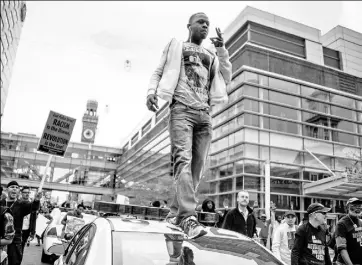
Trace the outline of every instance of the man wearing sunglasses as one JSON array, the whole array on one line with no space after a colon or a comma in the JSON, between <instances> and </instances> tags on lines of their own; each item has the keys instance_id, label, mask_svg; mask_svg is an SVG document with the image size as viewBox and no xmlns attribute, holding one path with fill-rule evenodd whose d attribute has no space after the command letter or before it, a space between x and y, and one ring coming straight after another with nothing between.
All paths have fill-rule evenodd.
<instances>
[{"instance_id":1,"label":"man wearing sunglasses","mask_svg":"<svg viewBox=\"0 0 362 265\"><path fill-rule=\"evenodd\" d=\"M357 264L362 264L362 222L360 218L362 217L362 200L356 198L352 198L347 201L346 207L347 209L347 215L340 219L337 224L335 233L337 249L338 253L337 260L337 264L344 264L348 265Z\"/></svg>"},{"instance_id":2,"label":"man wearing sunglasses","mask_svg":"<svg viewBox=\"0 0 362 265\"><path fill-rule=\"evenodd\" d=\"M326 207L319 203L313 203L307 208L307 213L309 218L308 223L302 225L298 227L295 237L294 245L292 249L291 258L291 265L331 265L331 261L330 259L329 252L326 240L326 231L320 226L326 223L326 215L331 209Z\"/></svg>"}]
</instances>

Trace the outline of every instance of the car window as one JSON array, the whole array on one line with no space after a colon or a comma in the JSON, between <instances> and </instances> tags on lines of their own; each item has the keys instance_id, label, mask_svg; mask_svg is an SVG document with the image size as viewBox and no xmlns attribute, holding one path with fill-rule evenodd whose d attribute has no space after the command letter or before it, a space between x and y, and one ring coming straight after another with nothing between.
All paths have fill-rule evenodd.
<instances>
[{"instance_id":1,"label":"car window","mask_svg":"<svg viewBox=\"0 0 362 265\"><path fill-rule=\"evenodd\" d=\"M68 261L71 255L78 240L81 234L82 235L89 227L89 225L85 225L84 227L80 229L72 239L67 248L64 255L66 261Z\"/></svg>"},{"instance_id":2,"label":"car window","mask_svg":"<svg viewBox=\"0 0 362 265\"><path fill-rule=\"evenodd\" d=\"M137 232L113 232L113 264L134 265L164 265L176 258L183 260L180 264L193 264L192 262L185 263L185 261L191 261L198 265L240 264L247 265L255 265L259 264L278 265L282 264L279 260L263 247L251 240L246 240L230 237L226 237L204 236L194 240L185 240L178 235L170 234L147 233Z\"/></svg>"},{"instance_id":3,"label":"car window","mask_svg":"<svg viewBox=\"0 0 362 265\"><path fill-rule=\"evenodd\" d=\"M92 241L93 238L96 230L95 225L91 225L89 229L82 234L76 242L73 249L72 253L69 256L68 263L66 264L71 265L82 265L84 264L88 254Z\"/></svg>"}]
</instances>

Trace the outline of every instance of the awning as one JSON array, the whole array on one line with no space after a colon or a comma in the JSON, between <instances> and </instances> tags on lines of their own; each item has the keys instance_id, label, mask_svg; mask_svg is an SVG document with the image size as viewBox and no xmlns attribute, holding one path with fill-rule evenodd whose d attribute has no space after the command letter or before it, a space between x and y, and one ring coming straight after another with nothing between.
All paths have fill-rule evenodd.
<instances>
[{"instance_id":1,"label":"awning","mask_svg":"<svg viewBox=\"0 0 362 265\"><path fill-rule=\"evenodd\" d=\"M353 197L362 198L362 177L361 173L353 174L342 173L335 176L330 177L313 182L309 183L303 185L304 193L306 195L319 195L332 197L338 199L347 199Z\"/></svg>"}]
</instances>

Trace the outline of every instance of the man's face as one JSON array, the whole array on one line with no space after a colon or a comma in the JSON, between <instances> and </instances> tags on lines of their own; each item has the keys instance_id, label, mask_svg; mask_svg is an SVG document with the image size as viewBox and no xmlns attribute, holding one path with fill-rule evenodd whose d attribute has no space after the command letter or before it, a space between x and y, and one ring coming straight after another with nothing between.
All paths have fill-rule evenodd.
<instances>
[{"instance_id":1,"label":"man's face","mask_svg":"<svg viewBox=\"0 0 362 265\"><path fill-rule=\"evenodd\" d=\"M198 14L194 16L190 24L189 25L189 29L191 32L191 36L196 39L206 39L207 35L208 37L208 33L209 25L210 25L208 17L204 14Z\"/></svg>"},{"instance_id":2,"label":"man's face","mask_svg":"<svg viewBox=\"0 0 362 265\"><path fill-rule=\"evenodd\" d=\"M296 217L295 216L290 214L291 215L289 215L285 217L286 223L290 226L294 225L296 220Z\"/></svg>"},{"instance_id":3,"label":"man's face","mask_svg":"<svg viewBox=\"0 0 362 265\"><path fill-rule=\"evenodd\" d=\"M277 220L280 224L282 220L282 217L281 216L277 216Z\"/></svg>"},{"instance_id":4,"label":"man's face","mask_svg":"<svg viewBox=\"0 0 362 265\"><path fill-rule=\"evenodd\" d=\"M28 189L23 189L21 193L22 195L23 200L29 201L27 200L29 200L30 190Z\"/></svg>"},{"instance_id":5,"label":"man's face","mask_svg":"<svg viewBox=\"0 0 362 265\"><path fill-rule=\"evenodd\" d=\"M83 207L78 207L77 210L78 215L79 214L83 213L84 209Z\"/></svg>"},{"instance_id":6,"label":"man's face","mask_svg":"<svg viewBox=\"0 0 362 265\"><path fill-rule=\"evenodd\" d=\"M267 217L263 216L260 218L262 222L266 222L266 218Z\"/></svg>"},{"instance_id":7,"label":"man's face","mask_svg":"<svg viewBox=\"0 0 362 265\"><path fill-rule=\"evenodd\" d=\"M8 193L9 199L14 200L16 199L19 193L19 186L15 185L12 185L8 187Z\"/></svg>"},{"instance_id":8,"label":"man's face","mask_svg":"<svg viewBox=\"0 0 362 265\"><path fill-rule=\"evenodd\" d=\"M249 203L249 196L248 192L239 192L237 199L237 200L239 204L239 206L246 207Z\"/></svg>"},{"instance_id":9,"label":"man's face","mask_svg":"<svg viewBox=\"0 0 362 265\"><path fill-rule=\"evenodd\" d=\"M320 225L326 223L326 219L327 215L326 214L328 213L324 212L316 211L318 212L313 213L315 217L315 219Z\"/></svg>"},{"instance_id":10,"label":"man's face","mask_svg":"<svg viewBox=\"0 0 362 265\"><path fill-rule=\"evenodd\" d=\"M362 204L353 204L353 203L348 205L348 213L352 216L354 216L360 218L362 215Z\"/></svg>"}]
</instances>

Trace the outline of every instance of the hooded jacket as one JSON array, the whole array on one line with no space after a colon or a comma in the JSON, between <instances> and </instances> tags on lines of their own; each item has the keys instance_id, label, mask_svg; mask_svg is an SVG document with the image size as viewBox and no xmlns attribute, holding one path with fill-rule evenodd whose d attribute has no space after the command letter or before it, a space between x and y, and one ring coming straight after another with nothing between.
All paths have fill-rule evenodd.
<instances>
[{"instance_id":1,"label":"hooded jacket","mask_svg":"<svg viewBox=\"0 0 362 265\"><path fill-rule=\"evenodd\" d=\"M245 235L251 238L256 234L257 234L256 225L256 220L252 209L248 206L247 205L248 214L247 218L245 221L243 214L242 215L237 207L229 211L225 217L224 222L222 228L237 232Z\"/></svg>"},{"instance_id":2,"label":"hooded jacket","mask_svg":"<svg viewBox=\"0 0 362 265\"><path fill-rule=\"evenodd\" d=\"M174 93L179 81L181 70L182 51L183 41L179 41L173 38L168 44L164 50L158 67L152 76L150 81L147 95L154 94L156 93L162 99L171 103L173 98ZM232 66L229 60L229 55L225 47L217 47L217 56L212 52L215 56L214 63L212 69L214 73L214 77L211 84L209 97L210 105L215 105L221 103L227 103L228 97L226 87L231 82L232 72Z\"/></svg>"},{"instance_id":3,"label":"hooded jacket","mask_svg":"<svg viewBox=\"0 0 362 265\"><path fill-rule=\"evenodd\" d=\"M202 211L204 212L208 212L215 213L215 203L210 199L205 199L202 204ZM208 202L211 202L212 204L212 209L209 209L207 206Z\"/></svg>"}]
</instances>

